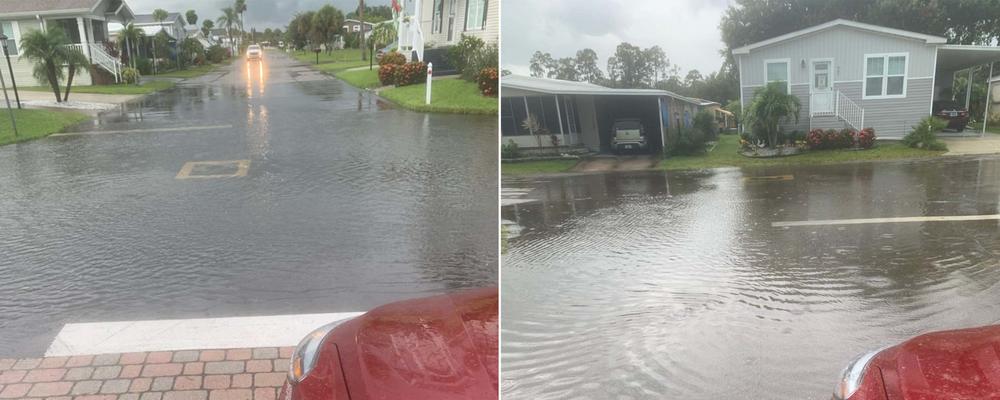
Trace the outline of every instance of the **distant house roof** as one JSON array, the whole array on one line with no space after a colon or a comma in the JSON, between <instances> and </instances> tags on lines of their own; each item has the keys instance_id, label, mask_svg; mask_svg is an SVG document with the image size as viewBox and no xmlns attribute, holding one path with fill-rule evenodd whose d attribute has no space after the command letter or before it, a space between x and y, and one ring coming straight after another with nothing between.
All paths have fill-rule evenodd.
<instances>
[{"instance_id":1,"label":"distant house roof","mask_svg":"<svg viewBox=\"0 0 1000 400\"><path fill-rule=\"evenodd\" d=\"M840 26L844 26L867 31L901 37L925 41L928 44L943 44L948 41L942 37L880 26L843 19L837 19L832 21L793 32L738 48L733 50L733 54L748 54L751 50L785 41L827 29Z\"/></svg>"},{"instance_id":2,"label":"distant house roof","mask_svg":"<svg viewBox=\"0 0 1000 400\"><path fill-rule=\"evenodd\" d=\"M161 23L156 21L152 14L137 14L132 22L133 24L138 25L156 25ZM179 18L184 25L184 21L180 13L168 13L168 17L164 19L163 23L172 23Z\"/></svg>"},{"instance_id":3,"label":"distant house roof","mask_svg":"<svg viewBox=\"0 0 1000 400\"><path fill-rule=\"evenodd\" d=\"M105 1L103 0L0 0L0 15L8 16L11 15L41 15L75 13L83 13L96 12L98 7ZM118 0L112 0L108 7L110 12L118 11L119 8L124 9L131 16L132 12L128 5L124 1Z\"/></svg>"},{"instance_id":4,"label":"distant house roof","mask_svg":"<svg viewBox=\"0 0 1000 400\"><path fill-rule=\"evenodd\" d=\"M610 88L590 83L544 78L532 77L512 74L504 76L501 80L501 87L554 95L597 95L620 96L665 96L670 97L693 104L702 105L699 100L679 95L669 91L657 89L636 89Z\"/></svg>"},{"instance_id":5,"label":"distant house roof","mask_svg":"<svg viewBox=\"0 0 1000 400\"><path fill-rule=\"evenodd\" d=\"M361 21L354 19L345 19L344 22L345 24L348 23L360 24L362 22ZM375 25L369 22L364 22L364 24L370 26L372 26Z\"/></svg>"}]
</instances>

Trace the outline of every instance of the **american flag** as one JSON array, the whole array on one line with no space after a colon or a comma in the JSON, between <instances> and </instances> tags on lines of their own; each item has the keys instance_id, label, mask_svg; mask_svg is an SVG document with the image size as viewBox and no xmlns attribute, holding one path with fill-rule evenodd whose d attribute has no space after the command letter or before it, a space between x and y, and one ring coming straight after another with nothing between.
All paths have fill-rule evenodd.
<instances>
[{"instance_id":1,"label":"american flag","mask_svg":"<svg viewBox=\"0 0 1000 400\"><path fill-rule=\"evenodd\" d=\"M398 1L399 0L392 0L391 5L393 10L397 13L401 12L402 7L401 6Z\"/></svg>"}]
</instances>

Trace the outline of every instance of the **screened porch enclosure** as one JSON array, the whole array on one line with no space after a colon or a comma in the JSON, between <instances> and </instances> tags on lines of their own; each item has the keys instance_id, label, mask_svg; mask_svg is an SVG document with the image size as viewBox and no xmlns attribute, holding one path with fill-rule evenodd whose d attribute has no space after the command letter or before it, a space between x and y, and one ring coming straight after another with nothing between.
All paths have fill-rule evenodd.
<instances>
[{"instance_id":1,"label":"screened porch enclosure","mask_svg":"<svg viewBox=\"0 0 1000 400\"><path fill-rule=\"evenodd\" d=\"M513 141L522 147L550 147L573 146L580 144L580 127L577 102L576 96L541 95L537 96L505 97L501 99L501 126L503 142Z\"/></svg>"}]
</instances>

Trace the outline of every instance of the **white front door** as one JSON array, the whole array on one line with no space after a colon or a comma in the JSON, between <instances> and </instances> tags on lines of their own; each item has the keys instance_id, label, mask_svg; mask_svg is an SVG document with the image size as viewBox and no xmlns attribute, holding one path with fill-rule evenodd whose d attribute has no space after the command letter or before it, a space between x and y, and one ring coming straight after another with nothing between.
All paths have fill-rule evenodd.
<instances>
[{"instance_id":1,"label":"white front door","mask_svg":"<svg viewBox=\"0 0 1000 400\"><path fill-rule=\"evenodd\" d=\"M834 111L834 99L832 85L832 61L828 60L814 60L811 64L811 71L810 94L811 92L810 111L811 114L825 113L830 113Z\"/></svg>"}]
</instances>

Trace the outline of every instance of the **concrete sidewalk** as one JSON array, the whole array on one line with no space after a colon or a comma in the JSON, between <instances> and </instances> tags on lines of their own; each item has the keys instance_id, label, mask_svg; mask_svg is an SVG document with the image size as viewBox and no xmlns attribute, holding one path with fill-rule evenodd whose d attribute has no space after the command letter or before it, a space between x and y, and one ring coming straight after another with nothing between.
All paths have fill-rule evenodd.
<instances>
[{"instance_id":1,"label":"concrete sidewalk","mask_svg":"<svg viewBox=\"0 0 1000 400\"><path fill-rule=\"evenodd\" d=\"M120 400L274 400L285 379L292 347L256 348L133 353L21 359L0 359L0 399Z\"/></svg>"},{"instance_id":2,"label":"concrete sidewalk","mask_svg":"<svg viewBox=\"0 0 1000 400\"><path fill-rule=\"evenodd\" d=\"M982 137L944 137L940 139L947 145L949 150L947 155L972 155L995 154L1000 154L1000 135L992 134L987 134Z\"/></svg>"}]
</instances>

